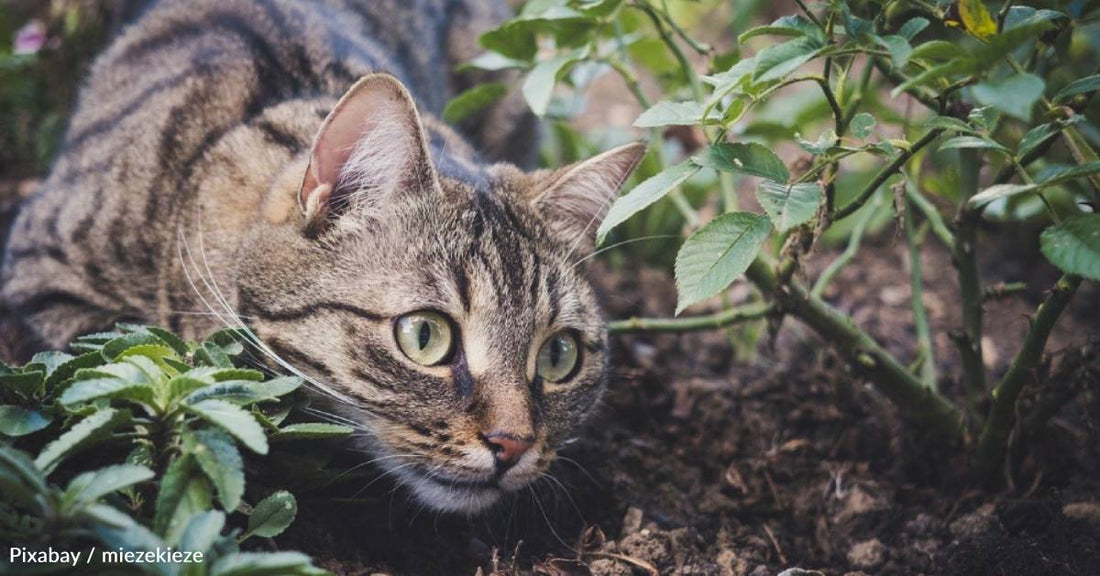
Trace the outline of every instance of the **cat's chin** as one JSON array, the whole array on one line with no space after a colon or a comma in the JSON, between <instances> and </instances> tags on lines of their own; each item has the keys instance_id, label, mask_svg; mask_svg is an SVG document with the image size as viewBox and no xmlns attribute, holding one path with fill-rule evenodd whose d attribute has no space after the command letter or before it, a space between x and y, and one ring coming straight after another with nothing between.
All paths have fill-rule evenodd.
<instances>
[{"instance_id":1,"label":"cat's chin","mask_svg":"<svg viewBox=\"0 0 1100 576\"><path fill-rule=\"evenodd\" d=\"M409 474L404 479L404 483L418 501L432 509L441 512L463 514L476 514L487 510L500 501L505 492L493 483L448 483L424 476Z\"/></svg>"}]
</instances>

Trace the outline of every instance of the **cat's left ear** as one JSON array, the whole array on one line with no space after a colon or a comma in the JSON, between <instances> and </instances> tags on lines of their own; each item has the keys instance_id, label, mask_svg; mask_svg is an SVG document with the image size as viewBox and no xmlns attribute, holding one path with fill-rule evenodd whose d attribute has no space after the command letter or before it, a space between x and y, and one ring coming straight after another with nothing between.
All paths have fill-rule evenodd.
<instances>
[{"instance_id":1,"label":"cat's left ear","mask_svg":"<svg viewBox=\"0 0 1100 576\"><path fill-rule=\"evenodd\" d=\"M618 147L559 171L560 175L535 198L534 205L554 230L558 230L570 239L579 239L581 244L594 247L596 231L606 215L621 187L644 157L647 148L644 142L635 142Z\"/></svg>"},{"instance_id":2,"label":"cat's left ear","mask_svg":"<svg viewBox=\"0 0 1100 576\"><path fill-rule=\"evenodd\" d=\"M388 74L379 73L365 76L349 89L326 118L314 140L307 169L300 188L299 203L312 226L324 220L335 211L376 205L389 195L404 192L414 193L438 187L427 146L427 139L412 97L399 80Z\"/></svg>"}]
</instances>

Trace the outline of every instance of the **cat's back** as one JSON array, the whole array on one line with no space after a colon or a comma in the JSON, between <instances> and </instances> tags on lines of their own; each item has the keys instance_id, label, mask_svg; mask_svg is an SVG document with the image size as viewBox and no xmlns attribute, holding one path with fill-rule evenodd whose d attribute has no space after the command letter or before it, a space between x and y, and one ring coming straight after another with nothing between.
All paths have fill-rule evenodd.
<instances>
[{"instance_id":1,"label":"cat's back","mask_svg":"<svg viewBox=\"0 0 1100 576\"><path fill-rule=\"evenodd\" d=\"M192 307L186 296L168 281L178 263L177 234L181 217L203 201L202 190L214 186L227 203L217 211L236 223L249 216L275 169L308 147L314 132L333 103L359 77L378 70L392 73L406 84L426 113L439 113L447 99L464 86L450 73L455 64L476 55L476 36L508 13L503 2L456 0L155 0L146 3L93 65L72 116L60 154L40 193L25 206L13 227L4 258L4 301L39 325L62 325L48 341L119 318L158 320L149 308ZM84 326L74 327L67 318L79 318Z\"/></svg>"}]
</instances>

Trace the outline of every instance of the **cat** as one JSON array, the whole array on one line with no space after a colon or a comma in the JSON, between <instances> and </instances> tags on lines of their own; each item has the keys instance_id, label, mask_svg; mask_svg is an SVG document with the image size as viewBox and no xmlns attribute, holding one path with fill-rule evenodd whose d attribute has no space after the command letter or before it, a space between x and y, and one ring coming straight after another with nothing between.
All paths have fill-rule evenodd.
<instances>
[{"instance_id":1,"label":"cat","mask_svg":"<svg viewBox=\"0 0 1100 576\"><path fill-rule=\"evenodd\" d=\"M326 409L365 431L365 449L420 502L439 511L478 513L540 477L564 442L576 436L607 384L608 343L598 302L578 262L594 250L594 229L646 149L633 142L561 169L526 171L536 144L536 123L515 93L456 129L437 119L447 99L482 78L452 74L456 65L478 54L477 36L507 18L506 3L469 0L156 0L145 7L93 64L55 163L40 192L20 211L3 259L2 301L42 346L60 347L75 336L124 320L160 324L193 338L227 325L248 327L254 345L275 364L305 377Z\"/></svg>"}]
</instances>

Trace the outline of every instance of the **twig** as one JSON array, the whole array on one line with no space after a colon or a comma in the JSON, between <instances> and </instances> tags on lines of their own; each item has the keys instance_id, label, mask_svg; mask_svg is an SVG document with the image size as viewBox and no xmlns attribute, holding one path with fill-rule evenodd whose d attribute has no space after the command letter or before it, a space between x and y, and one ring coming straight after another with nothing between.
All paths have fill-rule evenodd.
<instances>
[{"instance_id":1,"label":"twig","mask_svg":"<svg viewBox=\"0 0 1100 576\"><path fill-rule=\"evenodd\" d=\"M933 141L943 132L943 128L933 128L912 144L908 150L903 150L889 163L881 169L856 197L853 201L841 208L837 209L830 220L836 221L849 216L860 208L888 178L896 172L915 154Z\"/></svg>"},{"instance_id":2,"label":"twig","mask_svg":"<svg viewBox=\"0 0 1100 576\"><path fill-rule=\"evenodd\" d=\"M656 333L673 332L683 332L716 329L744 322L762 318L774 311L774 305L760 302L731 308L710 315L682 318L632 318L611 322L608 326L609 333L652 332Z\"/></svg>"},{"instance_id":3,"label":"twig","mask_svg":"<svg viewBox=\"0 0 1100 576\"><path fill-rule=\"evenodd\" d=\"M953 235L946 225L942 216L934 205L920 193L919 189L913 184L911 180L907 180L905 191L907 200L923 215L928 223L933 234L944 246L953 251L955 242Z\"/></svg>"},{"instance_id":4,"label":"twig","mask_svg":"<svg viewBox=\"0 0 1100 576\"><path fill-rule=\"evenodd\" d=\"M781 565L785 566L789 564L788 560L784 553L773 532L767 524L768 523L762 523L763 528L776 552Z\"/></svg>"},{"instance_id":5,"label":"twig","mask_svg":"<svg viewBox=\"0 0 1100 576\"><path fill-rule=\"evenodd\" d=\"M863 236L869 224L881 203L880 196L875 196L871 203L854 225L847 245L844 251L825 268L822 272L813 286L810 293L813 298L821 298L828 286L835 277L857 254L861 244Z\"/></svg>"},{"instance_id":6,"label":"twig","mask_svg":"<svg viewBox=\"0 0 1100 576\"><path fill-rule=\"evenodd\" d=\"M1018 293L1024 292L1027 288L1027 284L1023 282L1016 282L1006 283L1002 282L991 286L983 287L982 298L983 302L1003 299Z\"/></svg>"},{"instance_id":7,"label":"twig","mask_svg":"<svg viewBox=\"0 0 1100 576\"><path fill-rule=\"evenodd\" d=\"M853 322L850 317L809 294L797 281L781 287L778 277L765 256L760 256L748 267L747 277L763 291L774 296L784 312L788 312L815 330L847 360L857 374L869 380L904 413L921 424L926 425L930 433L950 441L960 440L962 416L959 410L938 394L927 388L892 355Z\"/></svg>"},{"instance_id":8,"label":"twig","mask_svg":"<svg viewBox=\"0 0 1100 576\"><path fill-rule=\"evenodd\" d=\"M1081 282L1081 278L1067 274L1060 278L1050 293L1038 308L1026 336L1023 347L1014 359L1009 369L993 392L993 403L980 437L978 449L978 472L985 479L992 479L999 467L1006 449L1006 442L1015 422L1016 401L1024 386L1035 380L1035 371L1041 361L1048 337L1057 320L1071 300Z\"/></svg>"},{"instance_id":9,"label":"twig","mask_svg":"<svg viewBox=\"0 0 1100 576\"><path fill-rule=\"evenodd\" d=\"M920 245L916 236L913 215L913 203L907 200L905 204L904 225L910 265L911 303L919 353L922 360L920 371L920 377L926 387L935 391L937 385L937 377L933 346L926 312L923 302L923 283Z\"/></svg>"}]
</instances>

